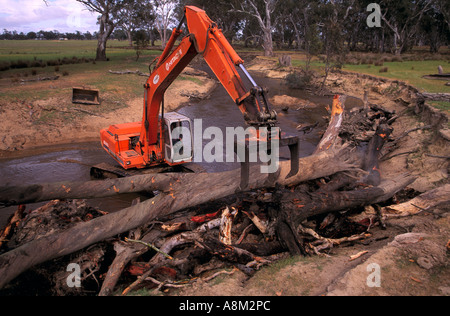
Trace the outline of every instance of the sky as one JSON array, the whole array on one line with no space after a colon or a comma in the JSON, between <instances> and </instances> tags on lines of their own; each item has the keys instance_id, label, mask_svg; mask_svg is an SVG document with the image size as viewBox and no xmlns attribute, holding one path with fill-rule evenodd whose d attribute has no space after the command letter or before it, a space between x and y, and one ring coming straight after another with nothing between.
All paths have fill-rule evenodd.
<instances>
[{"instance_id":1,"label":"sky","mask_svg":"<svg viewBox=\"0 0 450 316\"><path fill-rule=\"evenodd\" d=\"M22 32L26 34L32 31L37 32L41 30L48 31L52 31L57 30L62 33L79 31L83 33L88 31L92 33L98 31L97 20L98 14L89 12L81 3L74 0L47 0L47 5L41 0L0 0L0 33L4 30Z\"/></svg>"}]
</instances>

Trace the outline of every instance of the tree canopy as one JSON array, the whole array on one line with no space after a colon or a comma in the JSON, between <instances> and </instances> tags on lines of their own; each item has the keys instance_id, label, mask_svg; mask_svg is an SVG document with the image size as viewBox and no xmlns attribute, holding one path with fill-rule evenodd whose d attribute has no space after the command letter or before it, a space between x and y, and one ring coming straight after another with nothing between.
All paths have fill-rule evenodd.
<instances>
[{"instance_id":1,"label":"tree canopy","mask_svg":"<svg viewBox=\"0 0 450 316\"><path fill-rule=\"evenodd\" d=\"M376 10L370 11L372 0L220 0L213 1L204 0L76 0L98 14L99 31L94 34L77 32L61 34L57 31L47 32L35 30L26 34L4 29L0 39L54 39L62 37L70 39L98 39L97 60L106 60L106 41L113 36L127 38L131 45L133 33L144 31L153 44L158 37L164 47L172 29L182 17L183 7L187 5L194 5L204 9L210 17L223 31L229 41L241 41L244 45L263 49L266 56L272 56L274 48L303 50L309 55L331 52L364 51L379 53L391 53L400 54L406 52L416 45L429 46L431 52L438 52L440 47L450 44L450 6L447 0L381 0L374 4L379 6L379 25L374 27L367 23L369 15L377 14Z\"/></svg>"}]
</instances>

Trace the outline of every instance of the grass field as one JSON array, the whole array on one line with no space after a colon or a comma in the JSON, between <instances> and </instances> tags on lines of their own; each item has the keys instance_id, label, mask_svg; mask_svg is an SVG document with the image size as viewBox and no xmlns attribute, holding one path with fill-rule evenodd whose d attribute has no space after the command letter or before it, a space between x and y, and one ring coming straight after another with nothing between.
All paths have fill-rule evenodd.
<instances>
[{"instance_id":1,"label":"grass field","mask_svg":"<svg viewBox=\"0 0 450 316\"><path fill-rule=\"evenodd\" d=\"M105 94L110 94L134 96L141 96L143 92L142 85L146 78L137 76L128 76L126 80L121 76L107 74L109 70L138 70L149 73L148 66L151 61L162 52L158 50L147 50L141 54L140 58L136 62L136 54L134 49L124 49L128 42L108 41L107 56L110 60L106 62L94 62L97 41L30 41L0 41L0 64L17 64L19 60L22 67L12 67L5 71L0 71L0 97L4 100L17 100L45 98L56 96L60 94L66 94L72 86L89 86L100 90ZM43 89L37 84L26 84L26 90L20 83L39 76L43 77L59 75L58 89Z\"/></svg>"},{"instance_id":2,"label":"grass field","mask_svg":"<svg viewBox=\"0 0 450 316\"><path fill-rule=\"evenodd\" d=\"M89 41L39 41L30 40L26 41L0 41L0 64L13 64L19 61L23 62L23 67L12 67L7 70L18 70L28 68L45 68L48 66L52 66L61 65L68 64L63 61L66 60L77 59L84 62L92 62L96 54L97 41L93 40ZM141 56L139 62L135 62L136 54L134 49L126 49L127 42L123 41L108 41L107 56L113 64L126 62L127 64L131 63L130 67L140 67L146 57L156 56L162 53L158 50L147 50ZM41 61L40 65L32 67L34 61Z\"/></svg>"},{"instance_id":3,"label":"grass field","mask_svg":"<svg viewBox=\"0 0 450 316\"><path fill-rule=\"evenodd\" d=\"M9 61L15 61L20 59L25 60L33 60L34 58L41 59L45 61L53 59L66 57L71 58L72 56L83 57L95 57L96 47L97 41L43 41L25 40L21 41L17 40L18 41L0 41L0 62Z\"/></svg>"},{"instance_id":4,"label":"grass field","mask_svg":"<svg viewBox=\"0 0 450 316\"><path fill-rule=\"evenodd\" d=\"M78 40L60 41L56 40L50 41L18 40L14 41L0 41L0 62L23 60L32 60L37 59L45 61L54 59L71 58L75 56L79 58L94 58L96 53L97 41L93 40L77 41ZM112 60L119 60L125 57L135 57L135 51L132 49L125 49L129 43L125 41L112 40L108 42L107 56ZM149 52L157 54L160 51L151 51Z\"/></svg>"},{"instance_id":5,"label":"grass field","mask_svg":"<svg viewBox=\"0 0 450 316\"><path fill-rule=\"evenodd\" d=\"M41 71L45 72L46 64L50 61L58 61L62 64L61 60L83 59L83 63L91 62L95 56L97 41L43 41L26 40L22 41L0 41L0 64L21 61L26 64L41 60L43 64L36 67L29 66L21 68L8 69L8 72L0 72L0 75L9 75L19 73L28 68L42 68ZM423 79L422 76L437 72L437 66L442 65L446 71L450 71L450 60L426 60L424 61L404 61L384 62L382 66L362 64L356 65L344 64L344 70L357 72L405 81L427 92L450 92L450 87L444 85L442 81ZM126 48L128 41L108 41L107 56L113 64L146 71L150 60L159 55L161 51L157 50L151 51L145 51L138 62L135 61L135 50ZM305 63L305 54L292 54L292 52L285 52L293 55L293 66L302 67ZM323 69L324 63L314 58L310 66L317 70ZM78 66L68 70L82 71L97 67L85 66ZM387 72L380 73L380 69L387 67ZM49 68L47 72L51 72L55 68Z\"/></svg>"},{"instance_id":6,"label":"grass field","mask_svg":"<svg viewBox=\"0 0 450 316\"><path fill-rule=\"evenodd\" d=\"M369 74L371 75L383 77L391 79L396 79L407 82L412 85L427 92L436 93L441 92L446 93L450 93L450 86L445 86L446 81L425 79L424 80L423 76L437 73L438 66L441 65L445 69L450 70L450 63L446 61L434 60L428 60L426 61L414 61L392 62L384 62L383 66L367 65L345 65L343 69L350 71ZM381 72L379 71L387 66L387 72Z\"/></svg>"}]
</instances>

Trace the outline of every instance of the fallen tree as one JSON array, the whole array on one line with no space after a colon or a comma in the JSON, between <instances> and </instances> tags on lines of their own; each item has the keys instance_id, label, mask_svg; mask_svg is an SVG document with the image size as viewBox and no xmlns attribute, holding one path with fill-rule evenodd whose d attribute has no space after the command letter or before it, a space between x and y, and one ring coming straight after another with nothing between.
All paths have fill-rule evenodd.
<instances>
[{"instance_id":1,"label":"fallen tree","mask_svg":"<svg viewBox=\"0 0 450 316\"><path fill-rule=\"evenodd\" d=\"M419 93L418 95L424 99L432 101L444 101L449 102L450 100L450 93L427 93L423 92L425 93Z\"/></svg>"},{"instance_id":2,"label":"fallen tree","mask_svg":"<svg viewBox=\"0 0 450 316\"><path fill-rule=\"evenodd\" d=\"M158 174L80 183L62 183L0 189L0 202L4 204L19 204L56 199L74 199L109 196L124 193L157 190L161 192L152 198L117 212L80 222L62 230L58 230L23 244L1 255L0 260L0 289L23 272L38 264L73 253L94 244L141 227L146 227L156 219L166 218L170 215L202 204L235 195L240 192L240 169L226 172L209 174ZM378 168L378 154L389 133L389 129L364 110L355 114L372 123L361 126L370 126L376 131L365 152L357 151L354 143L347 141L339 134L341 125L344 120L343 98L336 96L333 102L332 119L322 141L313 155L299 159L299 171L295 175L287 177L290 171L290 161L280 162L278 171L275 175L260 174L260 166L253 166L250 170L250 176L247 191L265 188L277 188L268 202L269 221L275 229L269 234L279 237L264 255L270 255L271 250L280 248L278 244L282 245L292 253L305 253L297 228L301 221L309 217L336 211L345 208L371 204L386 200L415 180L411 177L406 176L396 179L381 181ZM201 237L188 239L192 243L196 242L205 252L241 266L248 260L254 261L256 256L249 251L234 245L219 251L215 245L214 239ZM294 187L309 180L324 178L332 175L347 178L331 191L321 190L316 192L298 191L284 188ZM143 253L144 249L124 249L122 243L115 243L117 257L113 265L114 269L109 275L116 275L116 271L120 272L128 261ZM106 282L101 294L106 295L112 292L117 279L109 277ZM263 223L256 226L266 234L271 231L268 227L266 232ZM244 240L246 229L242 229L240 233ZM255 216L250 216L256 224ZM144 240L148 234L142 234Z\"/></svg>"},{"instance_id":3,"label":"fallen tree","mask_svg":"<svg viewBox=\"0 0 450 316\"><path fill-rule=\"evenodd\" d=\"M383 181L379 186L366 188L362 188L349 191L323 192L319 190L318 192L308 192L288 191L281 194L277 226L277 231L281 240L293 255L303 254L307 253L303 244L302 239L298 234L297 230L302 221L309 217L331 212L378 203L388 200L405 187L415 181L415 177L406 174L393 179Z\"/></svg>"},{"instance_id":4,"label":"fallen tree","mask_svg":"<svg viewBox=\"0 0 450 316\"><path fill-rule=\"evenodd\" d=\"M145 73L144 73L138 70L134 71L130 70L119 71L115 71L109 70L109 73L114 74L120 75L129 74L136 74L140 76L144 76L147 77L150 75Z\"/></svg>"},{"instance_id":5,"label":"fallen tree","mask_svg":"<svg viewBox=\"0 0 450 316\"><path fill-rule=\"evenodd\" d=\"M410 200L403 203L386 207L387 216L392 217L397 217L413 215L424 211L428 211L433 208L442 205L449 205L450 199L450 183L424 193Z\"/></svg>"},{"instance_id":6,"label":"fallen tree","mask_svg":"<svg viewBox=\"0 0 450 316\"><path fill-rule=\"evenodd\" d=\"M63 231L38 239L6 253L0 256L0 272L2 276L0 288L24 271L35 265L82 249L92 244L133 229L157 218L165 216L180 210L234 194L240 185L240 170L218 174L185 174L177 176L177 181L169 182L166 190L153 198L120 211L85 222ZM300 160L300 170L319 170L315 173L311 171L295 175L295 181L279 178L282 182L291 184L333 174L340 171L348 170L349 164L329 164L331 168L322 168L333 157L328 153L324 152ZM259 166L250 170L252 176L249 183L249 189L263 188L274 184L267 183L267 175L259 173ZM162 174L157 177L167 181L175 176ZM286 175L290 170L282 165L280 175Z\"/></svg>"}]
</instances>

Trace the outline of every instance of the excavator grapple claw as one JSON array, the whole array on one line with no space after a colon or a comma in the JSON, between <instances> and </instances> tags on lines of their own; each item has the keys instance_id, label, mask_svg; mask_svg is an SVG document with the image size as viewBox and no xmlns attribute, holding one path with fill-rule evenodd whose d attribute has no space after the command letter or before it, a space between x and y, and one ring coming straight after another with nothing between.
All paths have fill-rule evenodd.
<instances>
[{"instance_id":1,"label":"excavator grapple claw","mask_svg":"<svg viewBox=\"0 0 450 316\"><path fill-rule=\"evenodd\" d=\"M240 185L238 190L243 191L248 189L250 170L250 146L258 146L254 142L252 145L251 141L246 140L245 143L235 141L234 152L239 158L241 166L241 180ZM286 177L287 179L297 174L299 170L299 140L297 136L288 136L280 139L279 144L280 147L284 147L288 146L290 153L290 171ZM272 173L274 174L269 174L268 180L275 183L277 173ZM238 155L243 153L245 154L242 158Z\"/></svg>"},{"instance_id":2,"label":"excavator grapple claw","mask_svg":"<svg viewBox=\"0 0 450 316\"><path fill-rule=\"evenodd\" d=\"M286 178L287 179L297 174L299 170L299 140L297 136L287 136L289 137L282 138L280 141L280 147L288 146L290 153L290 161L291 165L290 167L290 171Z\"/></svg>"}]
</instances>

